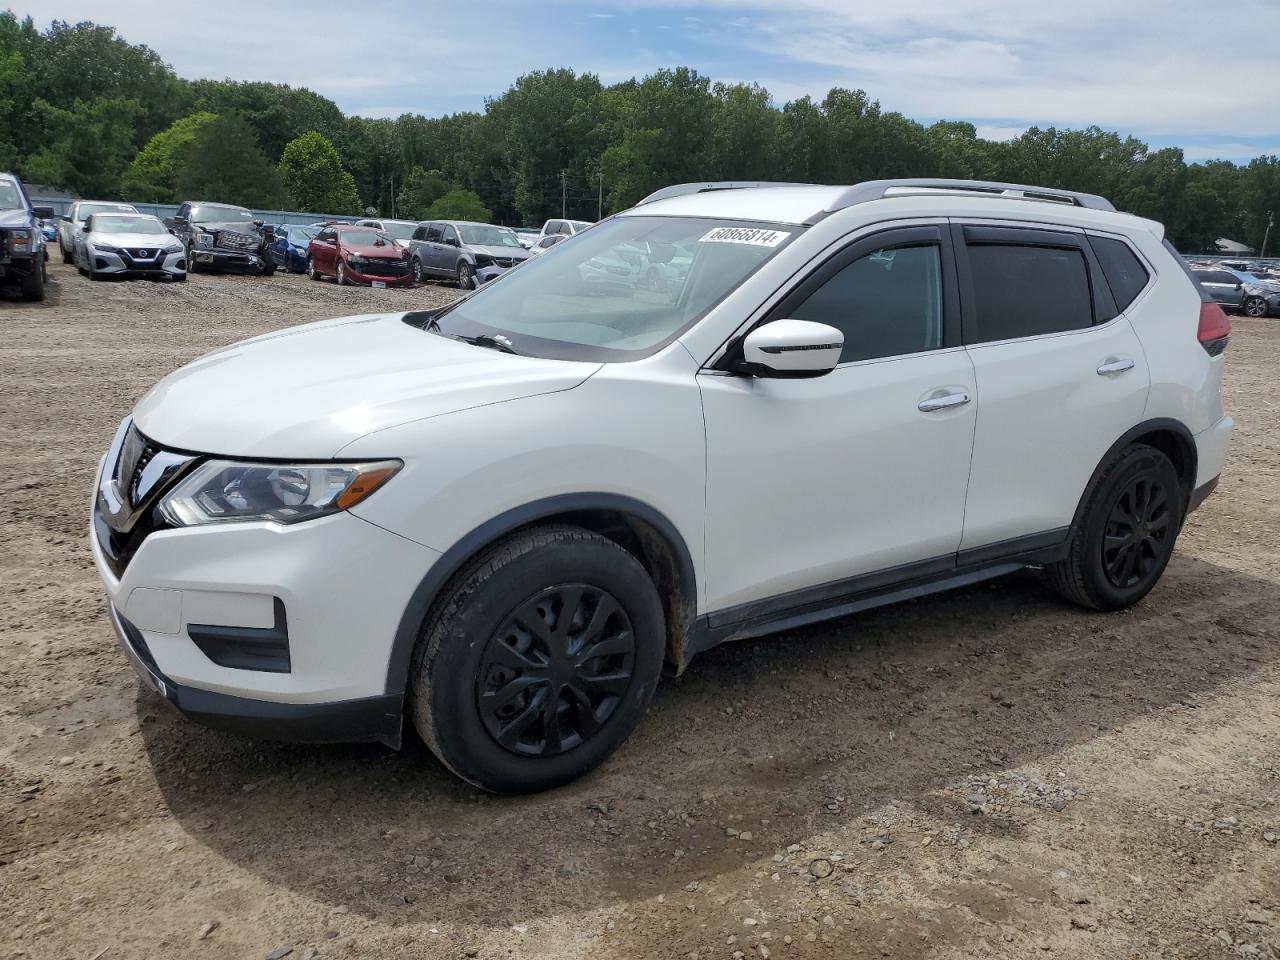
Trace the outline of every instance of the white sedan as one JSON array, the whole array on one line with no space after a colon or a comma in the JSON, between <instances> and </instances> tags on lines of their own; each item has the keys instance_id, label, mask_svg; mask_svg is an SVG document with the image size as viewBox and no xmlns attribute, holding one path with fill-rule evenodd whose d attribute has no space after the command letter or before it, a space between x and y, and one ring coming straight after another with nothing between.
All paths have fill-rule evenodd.
<instances>
[{"instance_id":1,"label":"white sedan","mask_svg":"<svg viewBox=\"0 0 1280 960\"><path fill-rule=\"evenodd\" d=\"M143 214L111 213L93 213L86 219L80 241L76 246L76 265L81 273L93 279L106 276L167 278L185 282L187 275L186 253L181 241L172 235L158 218Z\"/></svg>"}]
</instances>

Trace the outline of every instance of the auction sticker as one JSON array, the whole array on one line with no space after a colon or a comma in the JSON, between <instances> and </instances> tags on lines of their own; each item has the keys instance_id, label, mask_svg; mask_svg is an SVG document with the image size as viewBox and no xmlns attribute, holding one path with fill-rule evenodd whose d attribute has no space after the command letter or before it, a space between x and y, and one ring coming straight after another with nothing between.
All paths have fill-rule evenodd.
<instances>
[{"instance_id":1,"label":"auction sticker","mask_svg":"<svg viewBox=\"0 0 1280 960\"><path fill-rule=\"evenodd\" d=\"M770 247L775 247L788 237L788 232L760 228L738 227L720 227L711 230L700 238L700 242L734 243Z\"/></svg>"}]
</instances>

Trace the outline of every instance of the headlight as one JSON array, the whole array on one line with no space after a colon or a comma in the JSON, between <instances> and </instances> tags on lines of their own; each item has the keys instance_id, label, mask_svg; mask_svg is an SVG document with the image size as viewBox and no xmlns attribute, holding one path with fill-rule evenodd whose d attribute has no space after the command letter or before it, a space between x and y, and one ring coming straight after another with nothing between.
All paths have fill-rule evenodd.
<instances>
[{"instance_id":1,"label":"headlight","mask_svg":"<svg viewBox=\"0 0 1280 960\"><path fill-rule=\"evenodd\" d=\"M214 242L214 238L211 234L203 232L197 232L195 239L195 244L197 247L204 248L212 247Z\"/></svg>"},{"instance_id":2,"label":"headlight","mask_svg":"<svg viewBox=\"0 0 1280 960\"><path fill-rule=\"evenodd\" d=\"M30 250L32 242L32 232L27 229L17 229L10 232L11 246L14 252L25 252Z\"/></svg>"},{"instance_id":3,"label":"headlight","mask_svg":"<svg viewBox=\"0 0 1280 960\"><path fill-rule=\"evenodd\" d=\"M484 267L493 265L494 261L493 257L485 254L475 254L475 267Z\"/></svg>"},{"instance_id":4,"label":"headlight","mask_svg":"<svg viewBox=\"0 0 1280 960\"><path fill-rule=\"evenodd\" d=\"M395 460L358 464L309 464L289 465L216 460L203 463L162 500L158 508L167 521L178 526L234 521L265 520L286 524L314 518L349 509L373 493L402 467L402 462Z\"/></svg>"},{"instance_id":5,"label":"headlight","mask_svg":"<svg viewBox=\"0 0 1280 960\"><path fill-rule=\"evenodd\" d=\"M354 266L363 266L366 262L366 258L354 255L350 255L346 258L350 264Z\"/></svg>"},{"instance_id":6,"label":"headlight","mask_svg":"<svg viewBox=\"0 0 1280 960\"><path fill-rule=\"evenodd\" d=\"M120 253L120 249L112 245L99 242L93 242L91 245L93 249L97 252L116 254Z\"/></svg>"}]
</instances>

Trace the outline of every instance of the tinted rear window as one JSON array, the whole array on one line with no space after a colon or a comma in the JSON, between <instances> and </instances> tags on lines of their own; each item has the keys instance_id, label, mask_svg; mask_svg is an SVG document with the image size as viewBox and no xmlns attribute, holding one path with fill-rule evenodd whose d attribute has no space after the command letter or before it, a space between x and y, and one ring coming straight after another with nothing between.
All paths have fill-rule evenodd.
<instances>
[{"instance_id":1,"label":"tinted rear window","mask_svg":"<svg viewBox=\"0 0 1280 960\"><path fill-rule=\"evenodd\" d=\"M977 343L1048 334L1090 327L1092 323L1092 307L1086 261L1080 249L994 244L976 244L968 247L976 311Z\"/></svg>"},{"instance_id":2,"label":"tinted rear window","mask_svg":"<svg viewBox=\"0 0 1280 960\"><path fill-rule=\"evenodd\" d=\"M1100 264L1119 311L1125 310L1146 286L1149 280L1149 274L1139 259L1125 242L1115 239L1090 235L1089 241Z\"/></svg>"},{"instance_id":3,"label":"tinted rear window","mask_svg":"<svg viewBox=\"0 0 1280 960\"><path fill-rule=\"evenodd\" d=\"M1197 271L1196 274L1200 281L1205 282L1219 284L1225 284L1233 286L1241 282L1234 274L1223 271Z\"/></svg>"}]
</instances>

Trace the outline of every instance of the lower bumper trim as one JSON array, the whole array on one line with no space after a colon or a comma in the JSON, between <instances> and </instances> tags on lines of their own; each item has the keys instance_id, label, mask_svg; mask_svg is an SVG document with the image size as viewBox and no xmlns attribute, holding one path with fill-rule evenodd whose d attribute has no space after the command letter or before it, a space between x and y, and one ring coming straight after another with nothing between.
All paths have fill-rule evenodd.
<instances>
[{"instance_id":1,"label":"lower bumper trim","mask_svg":"<svg viewBox=\"0 0 1280 960\"><path fill-rule=\"evenodd\" d=\"M109 615L117 636L133 667L145 684L185 716L207 727L269 740L302 743L380 742L397 750L401 744L403 695L395 694L327 703L286 703L238 697L174 683L160 672L139 630L119 613L114 605L109 605Z\"/></svg>"}]
</instances>

